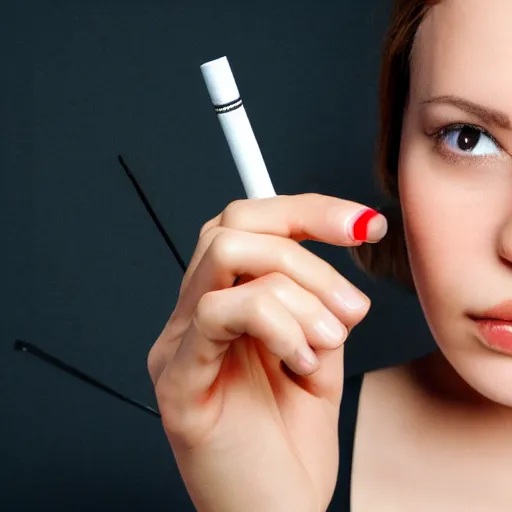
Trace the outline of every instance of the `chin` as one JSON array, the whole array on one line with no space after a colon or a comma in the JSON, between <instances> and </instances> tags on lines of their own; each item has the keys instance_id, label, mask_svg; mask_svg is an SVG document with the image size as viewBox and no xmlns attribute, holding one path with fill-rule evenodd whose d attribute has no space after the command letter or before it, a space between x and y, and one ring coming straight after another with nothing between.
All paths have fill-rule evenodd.
<instances>
[{"instance_id":1,"label":"chin","mask_svg":"<svg viewBox=\"0 0 512 512\"><path fill-rule=\"evenodd\" d=\"M469 336L468 343L465 347L459 347L450 350L449 344L440 347L442 353L460 379L480 396L495 404L512 408L512 356L499 353L484 345L480 340L473 336Z\"/></svg>"}]
</instances>

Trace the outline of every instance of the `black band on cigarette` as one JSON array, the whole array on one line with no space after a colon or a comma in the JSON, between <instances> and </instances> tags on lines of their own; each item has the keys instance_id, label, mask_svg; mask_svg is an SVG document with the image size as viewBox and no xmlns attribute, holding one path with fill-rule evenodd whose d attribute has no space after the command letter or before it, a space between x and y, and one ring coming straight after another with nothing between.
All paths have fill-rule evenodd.
<instances>
[{"instance_id":1,"label":"black band on cigarette","mask_svg":"<svg viewBox=\"0 0 512 512\"><path fill-rule=\"evenodd\" d=\"M222 114L230 112L239 108L242 106L242 101L240 97L239 98L230 102L220 105L214 105L215 112L218 114Z\"/></svg>"}]
</instances>

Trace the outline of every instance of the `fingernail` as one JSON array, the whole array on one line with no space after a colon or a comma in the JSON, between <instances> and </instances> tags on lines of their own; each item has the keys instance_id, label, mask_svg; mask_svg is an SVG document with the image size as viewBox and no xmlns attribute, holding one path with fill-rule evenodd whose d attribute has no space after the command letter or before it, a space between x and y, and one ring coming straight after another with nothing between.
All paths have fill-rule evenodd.
<instances>
[{"instance_id":1,"label":"fingernail","mask_svg":"<svg viewBox=\"0 0 512 512\"><path fill-rule=\"evenodd\" d=\"M346 328L334 317L327 316L316 322L315 326L322 336L326 337L329 341L338 342L342 341L346 334Z\"/></svg>"},{"instance_id":2,"label":"fingernail","mask_svg":"<svg viewBox=\"0 0 512 512\"><path fill-rule=\"evenodd\" d=\"M387 231L387 221L385 217L375 210L370 208L367 208L358 214L353 221L351 232L352 238L356 241L376 242L383 238Z\"/></svg>"},{"instance_id":3,"label":"fingernail","mask_svg":"<svg viewBox=\"0 0 512 512\"><path fill-rule=\"evenodd\" d=\"M298 349L297 350L298 354L300 363L300 365L305 371L309 371L316 367L319 363L318 359L312 350L308 346Z\"/></svg>"},{"instance_id":4,"label":"fingernail","mask_svg":"<svg viewBox=\"0 0 512 512\"><path fill-rule=\"evenodd\" d=\"M368 299L361 293L355 288L348 287L342 291L338 291L334 293L336 300L341 304L349 309L356 310L361 308L367 305Z\"/></svg>"}]
</instances>

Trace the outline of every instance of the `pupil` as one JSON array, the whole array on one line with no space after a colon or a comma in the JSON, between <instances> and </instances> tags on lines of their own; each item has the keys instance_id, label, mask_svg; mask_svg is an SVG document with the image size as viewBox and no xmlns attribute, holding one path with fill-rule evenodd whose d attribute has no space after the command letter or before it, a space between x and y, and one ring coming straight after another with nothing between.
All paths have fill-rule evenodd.
<instances>
[{"instance_id":1,"label":"pupil","mask_svg":"<svg viewBox=\"0 0 512 512\"><path fill-rule=\"evenodd\" d=\"M463 127L458 138L458 144L461 150L465 151L469 151L475 148L480 138L481 132L471 127Z\"/></svg>"}]
</instances>

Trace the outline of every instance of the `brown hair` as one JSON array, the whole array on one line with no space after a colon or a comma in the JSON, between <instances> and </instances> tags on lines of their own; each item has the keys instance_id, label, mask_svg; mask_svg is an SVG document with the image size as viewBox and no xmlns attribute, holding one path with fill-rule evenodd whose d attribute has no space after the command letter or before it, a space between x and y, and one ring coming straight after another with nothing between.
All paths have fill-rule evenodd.
<instances>
[{"instance_id":1,"label":"brown hair","mask_svg":"<svg viewBox=\"0 0 512 512\"><path fill-rule=\"evenodd\" d=\"M379 209L388 219L388 233L384 239L376 244L364 244L350 249L350 254L357 265L367 273L375 277L393 279L414 293L414 285L409 265L399 200L398 179L398 164L403 116L409 92L410 68L410 56L417 31L427 11L442 0L396 0L392 14L391 23L385 41L381 65L379 89L380 119L380 129L377 153L377 179L389 202Z\"/></svg>"}]
</instances>

